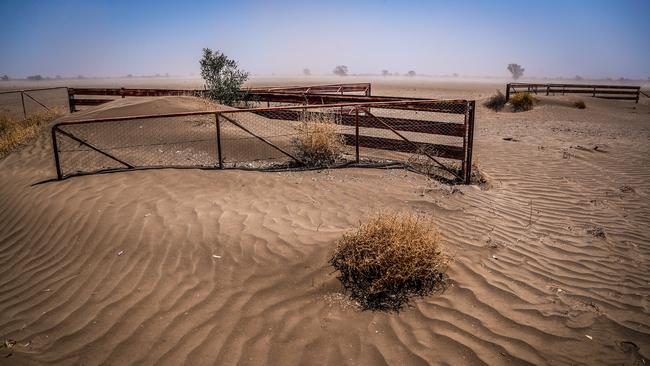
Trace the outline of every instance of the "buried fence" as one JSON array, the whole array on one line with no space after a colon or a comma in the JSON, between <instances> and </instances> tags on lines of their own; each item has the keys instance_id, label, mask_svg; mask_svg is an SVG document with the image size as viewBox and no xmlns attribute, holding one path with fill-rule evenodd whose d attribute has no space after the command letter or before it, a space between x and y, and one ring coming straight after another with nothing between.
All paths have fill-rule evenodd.
<instances>
[{"instance_id":1,"label":"buried fence","mask_svg":"<svg viewBox=\"0 0 650 366\"><path fill-rule=\"evenodd\" d=\"M537 94L553 95L558 94L583 94L605 99L632 100L638 103L641 92L639 86L603 85L569 84L542 84L520 83L508 83L506 86L506 100L509 100L511 94L526 92Z\"/></svg>"},{"instance_id":2,"label":"buried fence","mask_svg":"<svg viewBox=\"0 0 650 366\"><path fill-rule=\"evenodd\" d=\"M475 101L410 100L397 102L351 103L241 109L99 119L56 123L52 128L52 141L58 179L99 172L171 167L214 169L236 168L266 170L307 167L386 164L403 163L414 169L452 181L469 183L471 176Z\"/></svg>"},{"instance_id":3,"label":"buried fence","mask_svg":"<svg viewBox=\"0 0 650 366\"><path fill-rule=\"evenodd\" d=\"M260 87L241 89L247 99L254 102L266 102L268 107L271 102L303 103L307 100L317 100L323 103L330 103L334 100L340 102L369 101L363 98L371 97L371 83L343 83L341 84L310 85L300 86ZM111 102L115 98L138 97L176 96L192 96L201 97L205 96L206 91L199 89L162 89L140 88L123 88L68 88L68 102L70 113L78 111L78 106L95 106ZM397 100L400 98L389 98L386 100ZM353 99L346 99L346 95ZM339 99L331 99L337 97Z\"/></svg>"}]
</instances>

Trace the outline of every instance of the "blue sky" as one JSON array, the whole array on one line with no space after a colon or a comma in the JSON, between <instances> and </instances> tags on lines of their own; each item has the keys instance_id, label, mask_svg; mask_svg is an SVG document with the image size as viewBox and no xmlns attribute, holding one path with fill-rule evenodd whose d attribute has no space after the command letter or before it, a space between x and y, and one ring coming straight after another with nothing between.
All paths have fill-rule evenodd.
<instances>
[{"instance_id":1,"label":"blue sky","mask_svg":"<svg viewBox=\"0 0 650 366\"><path fill-rule=\"evenodd\" d=\"M203 1L58 1L0 0L0 55L0 73L19 78L32 74L73 76L79 74L94 76L167 73L178 75L198 74L198 61L203 47L219 49L239 61L242 67L255 74L299 74L306 66L315 74L328 74L336 64L346 64L352 73L378 73L383 69L403 73L409 70L435 75L457 73L464 75L507 76L506 64L514 61L525 67L527 76L563 76L649 78L650 74L650 0L556 0L534 1L521 0L431 1Z\"/></svg>"}]
</instances>

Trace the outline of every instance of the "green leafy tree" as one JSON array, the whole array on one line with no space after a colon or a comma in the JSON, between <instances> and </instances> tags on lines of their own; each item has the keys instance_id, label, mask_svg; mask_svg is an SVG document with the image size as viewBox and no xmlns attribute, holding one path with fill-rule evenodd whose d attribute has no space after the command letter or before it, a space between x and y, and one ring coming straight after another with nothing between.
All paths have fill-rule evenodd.
<instances>
[{"instance_id":1,"label":"green leafy tree","mask_svg":"<svg viewBox=\"0 0 650 366\"><path fill-rule=\"evenodd\" d=\"M201 75L205 82L208 97L222 104L231 105L243 99L245 95L241 90L241 86L247 79L249 75L248 72L239 70L237 62L229 58L224 54L218 50L214 51L208 48L203 48L203 57L200 61Z\"/></svg>"}]
</instances>

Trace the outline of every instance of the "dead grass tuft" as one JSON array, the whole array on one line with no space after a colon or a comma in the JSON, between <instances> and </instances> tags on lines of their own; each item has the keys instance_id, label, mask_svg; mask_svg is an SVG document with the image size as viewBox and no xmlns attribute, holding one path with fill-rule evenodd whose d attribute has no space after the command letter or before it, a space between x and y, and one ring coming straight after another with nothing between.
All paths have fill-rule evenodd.
<instances>
[{"instance_id":1,"label":"dead grass tuft","mask_svg":"<svg viewBox=\"0 0 650 366\"><path fill-rule=\"evenodd\" d=\"M497 112L503 109L505 105L507 102L505 96L500 92L502 91L497 90L496 94L495 94L488 98L486 102L485 101L484 106L492 110Z\"/></svg>"},{"instance_id":2,"label":"dead grass tuft","mask_svg":"<svg viewBox=\"0 0 650 366\"><path fill-rule=\"evenodd\" d=\"M516 93L510 97L510 102L512 105L515 112L519 112L532 110L534 105L535 100L532 94L528 92L524 92L520 93Z\"/></svg>"},{"instance_id":3,"label":"dead grass tuft","mask_svg":"<svg viewBox=\"0 0 650 366\"><path fill-rule=\"evenodd\" d=\"M60 109L52 109L54 110L35 113L29 116L25 119L16 118L9 114L5 113L0 113L0 157L4 157L13 151L18 147L25 144L36 136L46 124L64 114Z\"/></svg>"},{"instance_id":4,"label":"dead grass tuft","mask_svg":"<svg viewBox=\"0 0 650 366\"><path fill-rule=\"evenodd\" d=\"M578 108L579 109L586 109L586 105L584 101L583 100L579 100L574 103L574 107Z\"/></svg>"},{"instance_id":5,"label":"dead grass tuft","mask_svg":"<svg viewBox=\"0 0 650 366\"><path fill-rule=\"evenodd\" d=\"M323 113L306 113L303 117L301 122L296 128L298 136L291 141L297 153L299 159L306 165L312 167L318 167L329 166L335 163L342 155L344 146L344 141L342 137L338 132L338 124L335 115Z\"/></svg>"},{"instance_id":6,"label":"dead grass tuft","mask_svg":"<svg viewBox=\"0 0 650 366\"><path fill-rule=\"evenodd\" d=\"M409 213L378 213L352 232L347 233L338 241L336 250L329 263L340 272L339 280L363 309L397 311L414 296L425 296L443 288L446 280L445 273L449 259L442 251L440 237L431 219Z\"/></svg>"}]
</instances>

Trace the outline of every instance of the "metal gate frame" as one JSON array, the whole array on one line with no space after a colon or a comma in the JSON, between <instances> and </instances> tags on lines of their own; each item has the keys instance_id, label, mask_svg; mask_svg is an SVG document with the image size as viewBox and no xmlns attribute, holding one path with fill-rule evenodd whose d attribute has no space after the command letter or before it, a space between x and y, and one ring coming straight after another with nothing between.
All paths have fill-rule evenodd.
<instances>
[{"instance_id":1,"label":"metal gate frame","mask_svg":"<svg viewBox=\"0 0 650 366\"><path fill-rule=\"evenodd\" d=\"M350 144L355 147L357 165L359 161L359 147L369 147L363 143L368 138L360 135L360 111L366 120L368 116L377 123L377 127L391 131L399 139L372 138L385 145L371 148L376 149L407 152L425 155L433 162L465 184L469 184L471 180L474 127L475 121L475 101L459 100L413 100L363 103L343 103L243 109L132 116L111 118L92 119L73 122L62 122L56 123L52 126L51 133L57 179L61 180L72 176L90 174L108 171L121 171L141 169L164 168L183 168L224 169L222 154L221 119L233 124L248 134L269 145L300 164L300 160L263 137L257 135L228 116L238 113L256 113L260 114L299 109L304 110L323 108L348 108L354 112L355 119L354 123L355 133ZM111 154L92 143L61 129L67 125L106 123L117 121L180 117L213 114L216 129L215 138L217 146L217 164L212 167L185 165L186 166L135 166L124 159ZM462 137L460 133L449 136L457 136L463 139L462 153L449 158L463 161L460 174L438 160L434 155L422 148L432 144L412 141L399 132L400 128L393 126L371 112L371 108L378 108L460 114L464 115L464 121L462 125ZM64 174L61 169L60 153L57 143L57 134L63 135L110 159L115 161L124 167L91 172ZM409 126L401 126L402 130Z\"/></svg>"}]
</instances>

